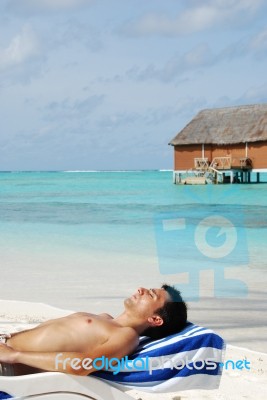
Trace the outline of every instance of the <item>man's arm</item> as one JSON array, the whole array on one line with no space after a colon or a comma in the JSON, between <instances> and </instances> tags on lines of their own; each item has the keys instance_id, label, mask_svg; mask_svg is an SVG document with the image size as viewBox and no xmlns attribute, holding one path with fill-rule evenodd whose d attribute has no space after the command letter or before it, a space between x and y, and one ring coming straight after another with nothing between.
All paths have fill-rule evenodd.
<instances>
[{"instance_id":1,"label":"man's arm","mask_svg":"<svg viewBox=\"0 0 267 400\"><path fill-rule=\"evenodd\" d=\"M17 351L5 345L0 344L0 361L12 364L18 363L23 364L46 371L50 371L61 372L78 375L88 375L97 370L91 365L94 359L104 356L108 358L112 358L114 357L119 359L129 354L134 350L138 343L138 339L135 332L129 329L122 329L122 333L116 332L116 335L112 335L104 344L100 345L94 349L87 352L25 352Z\"/></svg>"},{"instance_id":2,"label":"man's arm","mask_svg":"<svg viewBox=\"0 0 267 400\"><path fill-rule=\"evenodd\" d=\"M26 365L42 370L49 371L62 372L71 374L84 375L91 374L89 373L93 372L90 368L86 374L84 370L86 369L82 368L82 363L85 358L89 356L84 353L72 352L66 352L62 353L58 352L40 352L18 351L4 344L0 344L0 362L8 363L13 364L22 364ZM70 361L77 358L77 362L73 364ZM76 367L72 368L72 364Z\"/></svg>"}]
</instances>

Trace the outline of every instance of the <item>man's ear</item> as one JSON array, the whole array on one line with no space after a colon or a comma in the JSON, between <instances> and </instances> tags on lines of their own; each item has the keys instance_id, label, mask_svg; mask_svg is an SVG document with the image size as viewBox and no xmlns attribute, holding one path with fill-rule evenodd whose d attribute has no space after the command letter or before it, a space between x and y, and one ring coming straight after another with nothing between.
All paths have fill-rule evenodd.
<instances>
[{"instance_id":1,"label":"man's ear","mask_svg":"<svg viewBox=\"0 0 267 400\"><path fill-rule=\"evenodd\" d=\"M150 317L149 316L148 321L151 327L155 327L163 325L164 321L163 321L162 317L161 317L158 315L154 315Z\"/></svg>"}]
</instances>

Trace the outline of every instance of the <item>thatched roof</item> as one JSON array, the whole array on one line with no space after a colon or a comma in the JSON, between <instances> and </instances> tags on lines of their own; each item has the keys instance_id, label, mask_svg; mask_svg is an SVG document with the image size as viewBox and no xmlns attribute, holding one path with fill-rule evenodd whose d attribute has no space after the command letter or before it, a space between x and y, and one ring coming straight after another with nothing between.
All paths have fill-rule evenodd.
<instances>
[{"instance_id":1,"label":"thatched roof","mask_svg":"<svg viewBox=\"0 0 267 400\"><path fill-rule=\"evenodd\" d=\"M200 144L232 144L267 140L267 104L260 104L256 105L251 105L213 109L202 110L193 118L191 122L187 125L173 138L169 144L173 145Z\"/></svg>"}]
</instances>

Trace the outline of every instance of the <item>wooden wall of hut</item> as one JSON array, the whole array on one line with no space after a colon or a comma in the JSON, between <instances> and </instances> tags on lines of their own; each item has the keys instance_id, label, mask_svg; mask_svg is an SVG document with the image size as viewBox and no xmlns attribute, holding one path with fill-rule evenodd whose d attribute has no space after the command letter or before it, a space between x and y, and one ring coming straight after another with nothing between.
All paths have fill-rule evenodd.
<instances>
[{"instance_id":1,"label":"wooden wall of hut","mask_svg":"<svg viewBox=\"0 0 267 400\"><path fill-rule=\"evenodd\" d=\"M262 141L260 142L254 142L248 143L247 148L245 143L224 145L216 144L206 144L204 147L204 157L209 159L210 163L215 157L220 157L231 156L232 160L232 168L240 168L240 159L247 157L252 160L252 167L256 169L267 168L267 141ZM201 158L203 155L203 150L202 145L197 144L195 145L185 145L175 146L174 157L174 162L175 170L188 170L194 167L194 158Z\"/></svg>"},{"instance_id":2,"label":"wooden wall of hut","mask_svg":"<svg viewBox=\"0 0 267 400\"><path fill-rule=\"evenodd\" d=\"M174 164L175 166L175 170L187 170L193 168L194 168L194 158L198 158L197 157L201 158L202 156L202 146L200 145L184 145L182 146L175 146L174 157L175 157Z\"/></svg>"},{"instance_id":3,"label":"wooden wall of hut","mask_svg":"<svg viewBox=\"0 0 267 400\"><path fill-rule=\"evenodd\" d=\"M248 143L248 156L252 161L253 168L258 169L260 169L267 168L267 141L263 141L265 142L254 142Z\"/></svg>"}]
</instances>

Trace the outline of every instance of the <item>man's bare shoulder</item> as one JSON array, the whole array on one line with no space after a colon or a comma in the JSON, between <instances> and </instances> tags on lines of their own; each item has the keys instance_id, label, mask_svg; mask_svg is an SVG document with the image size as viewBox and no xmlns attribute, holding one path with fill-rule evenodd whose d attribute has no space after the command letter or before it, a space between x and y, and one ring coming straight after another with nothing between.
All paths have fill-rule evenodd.
<instances>
[{"instance_id":1,"label":"man's bare shoulder","mask_svg":"<svg viewBox=\"0 0 267 400\"><path fill-rule=\"evenodd\" d=\"M139 343L139 336L133 328L129 327L119 327L116 323L109 332L109 334L105 342L101 345L97 347L95 355L97 356L105 354L107 356L117 357L120 358L133 352Z\"/></svg>"},{"instance_id":2,"label":"man's bare shoulder","mask_svg":"<svg viewBox=\"0 0 267 400\"><path fill-rule=\"evenodd\" d=\"M99 316L104 318L105 319L113 319L115 318L110 315L111 314L106 313L103 313L99 314Z\"/></svg>"},{"instance_id":3,"label":"man's bare shoulder","mask_svg":"<svg viewBox=\"0 0 267 400\"><path fill-rule=\"evenodd\" d=\"M129 327L120 327L114 330L115 335L114 333L112 340L114 342L120 346L127 346L130 350L135 348L139 343L139 336L135 330L133 328Z\"/></svg>"}]
</instances>

